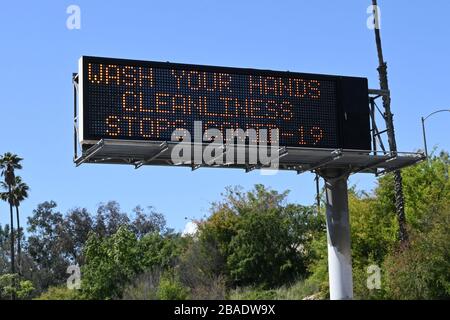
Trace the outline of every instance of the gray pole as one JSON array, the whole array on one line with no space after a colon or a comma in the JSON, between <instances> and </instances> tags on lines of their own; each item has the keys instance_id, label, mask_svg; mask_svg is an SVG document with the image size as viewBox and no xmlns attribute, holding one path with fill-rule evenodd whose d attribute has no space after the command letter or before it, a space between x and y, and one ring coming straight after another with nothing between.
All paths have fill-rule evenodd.
<instances>
[{"instance_id":1,"label":"gray pole","mask_svg":"<svg viewBox=\"0 0 450 320\"><path fill-rule=\"evenodd\" d=\"M326 217L327 231L328 253L328 264L329 276L330 300L344 300L353 299L353 288L350 235L350 225L348 207L348 199L347 180L348 176L344 171L329 169L323 172L322 176L325 180L326 198Z\"/></svg>"}]
</instances>

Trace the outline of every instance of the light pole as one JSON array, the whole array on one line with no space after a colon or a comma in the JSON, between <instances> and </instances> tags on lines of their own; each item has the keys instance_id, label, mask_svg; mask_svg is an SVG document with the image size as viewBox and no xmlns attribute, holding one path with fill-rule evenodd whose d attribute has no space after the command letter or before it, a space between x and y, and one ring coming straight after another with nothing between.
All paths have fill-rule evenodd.
<instances>
[{"instance_id":1,"label":"light pole","mask_svg":"<svg viewBox=\"0 0 450 320\"><path fill-rule=\"evenodd\" d=\"M425 117L421 117L423 134L424 146L425 150L425 154L428 160L428 152L426 139L425 122L428 118L435 114L443 112L450 112L450 109L443 109L441 110L440 110L433 112L427 116Z\"/></svg>"}]
</instances>

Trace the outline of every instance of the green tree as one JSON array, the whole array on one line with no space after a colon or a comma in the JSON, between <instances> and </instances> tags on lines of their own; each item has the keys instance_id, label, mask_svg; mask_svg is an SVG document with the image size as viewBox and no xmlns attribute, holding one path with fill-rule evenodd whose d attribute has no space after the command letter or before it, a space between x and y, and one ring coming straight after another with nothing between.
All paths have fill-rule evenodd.
<instances>
[{"instance_id":1,"label":"green tree","mask_svg":"<svg viewBox=\"0 0 450 320\"><path fill-rule=\"evenodd\" d=\"M97 235L91 234L85 248L85 264L82 268L82 289L84 294L91 299L109 299L121 297L123 289L133 278L140 270L138 257L139 253L137 249L137 237L129 230L122 225L115 234L107 238L101 238Z\"/></svg>"},{"instance_id":2,"label":"green tree","mask_svg":"<svg viewBox=\"0 0 450 320\"><path fill-rule=\"evenodd\" d=\"M58 238L61 247L60 251L64 252L64 256L69 260L71 264L75 264L82 265L84 260L83 255L83 249L90 233L94 230L95 221L94 220L85 208L75 208L70 210L63 216L62 222L62 228L57 229L59 234Z\"/></svg>"},{"instance_id":3,"label":"green tree","mask_svg":"<svg viewBox=\"0 0 450 320\"><path fill-rule=\"evenodd\" d=\"M426 294L424 288L430 288L430 282L438 283L438 277L448 278L448 273L442 271L448 266L443 261L449 261L448 255L448 232L441 227L448 224L443 216L448 210L448 200L450 196L449 167L450 161L447 153L441 153L430 160L402 170L406 214L411 241L407 248L399 248L397 238L398 226L394 203L393 178L390 174L378 179L378 184L373 193L359 192L353 187L349 192L349 205L352 241L352 256L355 298L368 299L412 297L432 297L431 292L441 292L434 297L443 297L445 284L436 289L428 289ZM325 297L328 291L327 252L326 238L324 234L314 242L316 260L309 267L313 278L321 283L321 292ZM368 276L367 268L373 264L380 266L383 275L381 289L368 290L366 282ZM426 261L434 261L436 268ZM428 276L428 281L420 281ZM446 284L446 279L439 281Z\"/></svg>"},{"instance_id":4,"label":"green tree","mask_svg":"<svg viewBox=\"0 0 450 320\"><path fill-rule=\"evenodd\" d=\"M411 236L411 245L401 251L397 250L391 250L384 263L385 275L385 280L387 287L387 297L397 299L450 299L450 162L448 153L442 152L437 156L433 156L429 162L424 162L404 170L403 173L405 184L406 213L410 222Z\"/></svg>"},{"instance_id":5,"label":"green tree","mask_svg":"<svg viewBox=\"0 0 450 320\"><path fill-rule=\"evenodd\" d=\"M129 218L127 214L120 209L120 205L114 201L110 201L98 207L97 213L94 217L84 208L74 208L63 214L57 210L57 204L52 201L39 204L28 219L28 230L29 236L26 251L32 272L26 276L33 279L39 293L50 287L57 287L65 283L67 277L66 270L69 265L74 264L83 265L85 260L84 253L86 244L90 234L94 234L98 237L100 242L116 233L120 227L125 227L135 235L137 239L142 240L148 235L151 240L139 241L139 245L144 246L145 243L157 246L162 245L156 252L160 254L162 249L167 251L164 257L169 256L169 252L177 253L176 249L172 250L170 246L170 241L163 242L163 233L170 237L170 233L165 224L165 219L160 213L156 213L151 207L144 209L138 206L134 210L135 214L133 219ZM159 260L155 257L148 257L148 259Z\"/></svg>"},{"instance_id":6,"label":"green tree","mask_svg":"<svg viewBox=\"0 0 450 320\"><path fill-rule=\"evenodd\" d=\"M398 226L395 215L393 187L393 178L389 175L380 178L376 189L373 195L363 193L349 192L349 202L351 221L353 266L354 274L355 296L363 299L382 298L438 298L446 295L445 288L448 284L448 262L449 238L447 213L449 212L450 186L449 175L450 161L447 153L442 153L437 156L432 157L429 162L423 162L416 165L402 170L405 202L405 212L407 217L410 240L409 247L399 248L396 237ZM372 264L380 266L383 273L383 281L381 290L368 290L366 285L367 275L367 267Z\"/></svg>"},{"instance_id":7,"label":"green tree","mask_svg":"<svg viewBox=\"0 0 450 320\"><path fill-rule=\"evenodd\" d=\"M95 218L95 222L94 229L99 236L106 237L110 236L114 234L118 231L121 226L128 225L130 224L130 220L128 216L125 212L122 212L119 203L115 201L110 201L106 203L101 203L97 210L97 214Z\"/></svg>"},{"instance_id":8,"label":"green tree","mask_svg":"<svg viewBox=\"0 0 450 320\"><path fill-rule=\"evenodd\" d=\"M286 203L287 192L281 193L267 189L260 185L256 185L254 190L244 193L236 189L228 189L223 202L214 205L212 216L199 226L199 238L216 246L222 255L225 262L223 273L227 275L234 285L259 285L271 287L282 284L307 275L307 266L310 260L311 248L311 240L318 231L323 231L323 220L318 216L313 208Z\"/></svg>"},{"instance_id":9,"label":"green tree","mask_svg":"<svg viewBox=\"0 0 450 320\"><path fill-rule=\"evenodd\" d=\"M9 253L8 255L10 244L9 245L10 237L10 232L9 225L6 224L5 226L0 226L0 274L5 274L9 272L10 270L10 262Z\"/></svg>"},{"instance_id":10,"label":"green tree","mask_svg":"<svg viewBox=\"0 0 450 320\"><path fill-rule=\"evenodd\" d=\"M437 211L431 212L428 217L427 227L423 231L415 230L411 233L412 237L410 246L399 252L395 251L390 254L385 261L383 266L386 273L385 280L388 297L395 299L450 299L450 202L447 206Z\"/></svg>"},{"instance_id":11,"label":"green tree","mask_svg":"<svg viewBox=\"0 0 450 320\"><path fill-rule=\"evenodd\" d=\"M11 193L5 192L0 193L0 199L7 199L12 203L16 210L17 228L17 254L18 256L17 263L19 270L19 274L21 274L22 266L22 249L21 245L22 235L22 230L20 226L20 222L19 207L22 201L24 201L28 196L29 186L24 182L20 176L16 176L15 181L12 187ZM1 182L0 187L4 189L9 189L5 182Z\"/></svg>"},{"instance_id":12,"label":"green tree","mask_svg":"<svg viewBox=\"0 0 450 320\"><path fill-rule=\"evenodd\" d=\"M138 205L133 209L134 217L133 221L131 223L131 227L133 231L139 239L143 238L145 235L157 233L162 234L167 233L171 233L173 230L168 229L166 226L166 221L164 215L160 213L155 211L153 207L149 206L147 208L143 208Z\"/></svg>"},{"instance_id":13,"label":"green tree","mask_svg":"<svg viewBox=\"0 0 450 320\"><path fill-rule=\"evenodd\" d=\"M138 250L140 253L141 268L146 269L156 266L164 270L174 267L178 262L180 256L186 246L187 239L182 238L179 234L171 233L162 235L155 232L146 234L143 238L138 240Z\"/></svg>"},{"instance_id":14,"label":"green tree","mask_svg":"<svg viewBox=\"0 0 450 320\"><path fill-rule=\"evenodd\" d=\"M157 233L150 233L139 239L129 226L121 226L116 233L108 237L100 237L94 233L91 234L84 250L85 258L85 263L82 269L83 278L82 281L82 289L86 297L97 299L106 299L121 298L125 288L137 277L141 274L156 267L162 270L166 270L173 267L177 258L181 251L182 243L181 238L175 234L167 235L163 236Z\"/></svg>"},{"instance_id":15,"label":"green tree","mask_svg":"<svg viewBox=\"0 0 450 320\"><path fill-rule=\"evenodd\" d=\"M64 229L64 221L63 216L60 212L56 210L57 205L54 201L40 203L33 211L32 216L28 217L28 232L29 234L27 248L27 252L34 262L32 276L39 292L51 286L55 286L63 284L67 277L66 272L69 262L63 249L63 244L61 234Z\"/></svg>"},{"instance_id":16,"label":"green tree","mask_svg":"<svg viewBox=\"0 0 450 320\"><path fill-rule=\"evenodd\" d=\"M4 274L0 276L0 300L8 298L12 296L16 297L20 299L29 299L34 289L32 282L28 280L20 280L18 274Z\"/></svg>"},{"instance_id":17,"label":"green tree","mask_svg":"<svg viewBox=\"0 0 450 320\"><path fill-rule=\"evenodd\" d=\"M425 161L414 166L403 170L404 182L406 189L404 190L405 198L405 210L411 229L422 231L428 228L430 224L430 214L440 211L446 206L450 197L450 160L448 152L441 152L440 154L431 157L430 161Z\"/></svg>"}]
</instances>

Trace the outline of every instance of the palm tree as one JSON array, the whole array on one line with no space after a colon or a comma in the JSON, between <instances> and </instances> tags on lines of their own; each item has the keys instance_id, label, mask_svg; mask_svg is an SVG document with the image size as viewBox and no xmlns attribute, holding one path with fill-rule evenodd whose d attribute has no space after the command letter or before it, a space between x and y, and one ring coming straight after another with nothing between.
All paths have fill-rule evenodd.
<instances>
[{"instance_id":1,"label":"palm tree","mask_svg":"<svg viewBox=\"0 0 450 320\"><path fill-rule=\"evenodd\" d=\"M15 182L15 175L14 170L23 168L19 162L23 159L16 155L8 152L1 156L0 157L0 164L1 176L5 176L5 182L8 188L9 197L7 197L10 207L10 213L11 235L11 273L14 274L15 272L15 263L14 240L14 230L13 225L14 221L13 216L13 206L14 204L11 197L12 193L12 188Z\"/></svg>"},{"instance_id":2,"label":"palm tree","mask_svg":"<svg viewBox=\"0 0 450 320\"><path fill-rule=\"evenodd\" d=\"M20 176L16 176L15 179L14 185L13 185L11 194L5 192L0 194L0 199L10 202L14 206L16 210L17 228L17 258L17 263L19 270L19 274L21 274L21 235L20 220L19 209L20 203L28 197L29 186L24 182ZM5 182L0 182L0 186L4 189L9 189Z\"/></svg>"},{"instance_id":3,"label":"palm tree","mask_svg":"<svg viewBox=\"0 0 450 320\"><path fill-rule=\"evenodd\" d=\"M19 273L21 273L22 262L21 257L21 241L22 231L20 226L20 222L19 207L22 201L24 201L28 196L29 186L24 182L22 180L20 176L17 176L14 187L13 192L14 205L16 209L17 228L17 232L18 242L17 240L18 248L18 259Z\"/></svg>"}]
</instances>

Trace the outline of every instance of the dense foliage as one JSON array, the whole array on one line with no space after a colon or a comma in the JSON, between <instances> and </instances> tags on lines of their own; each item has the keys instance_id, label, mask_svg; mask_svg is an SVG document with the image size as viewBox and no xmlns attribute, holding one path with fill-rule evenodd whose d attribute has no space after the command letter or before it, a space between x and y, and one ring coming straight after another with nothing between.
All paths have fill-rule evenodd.
<instances>
[{"instance_id":1,"label":"dense foliage","mask_svg":"<svg viewBox=\"0 0 450 320\"><path fill-rule=\"evenodd\" d=\"M64 214L59 211L56 202L50 201L40 203L28 218L26 237L15 229L11 232L10 225L0 226L0 299L18 298L65 299L277 299L327 298L328 292L327 253L324 212L313 206L305 206L287 202L288 191L280 193L257 184L253 190L245 191L239 188L227 188L220 202L212 204L209 217L197 222L196 234L183 235L167 228L164 216L150 208L136 207L131 214L123 212L118 203L113 201L100 205L94 215L84 208L75 208ZM443 153L413 167L402 170L407 218L410 237L409 245L400 247L397 237L398 226L394 207L393 178L389 175L379 178L377 187L372 193L362 192L352 188L349 193L355 297L362 299L450 299L450 162L448 154ZM81 269L81 290L71 290L66 287L69 265L78 265ZM21 240L22 254L15 264L20 273L11 273L11 239ZM371 265L381 269L381 287L370 289L367 285Z\"/></svg>"},{"instance_id":2,"label":"dense foliage","mask_svg":"<svg viewBox=\"0 0 450 320\"><path fill-rule=\"evenodd\" d=\"M324 224L314 208L291 204L286 204L287 191L281 194L275 191L266 189L261 185L256 185L253 191L244 193L239 190L228 189L223 202L214 205L212 209L212 215L199 226L199 241L206 243L216 248L222 257L223 265L220 271L227 276L234 286L251 285L255 284L268 287L289 282L307 276L307 269L311 256L311 243L316 233L324 231Z\"/></svg>"}]
</instances>

